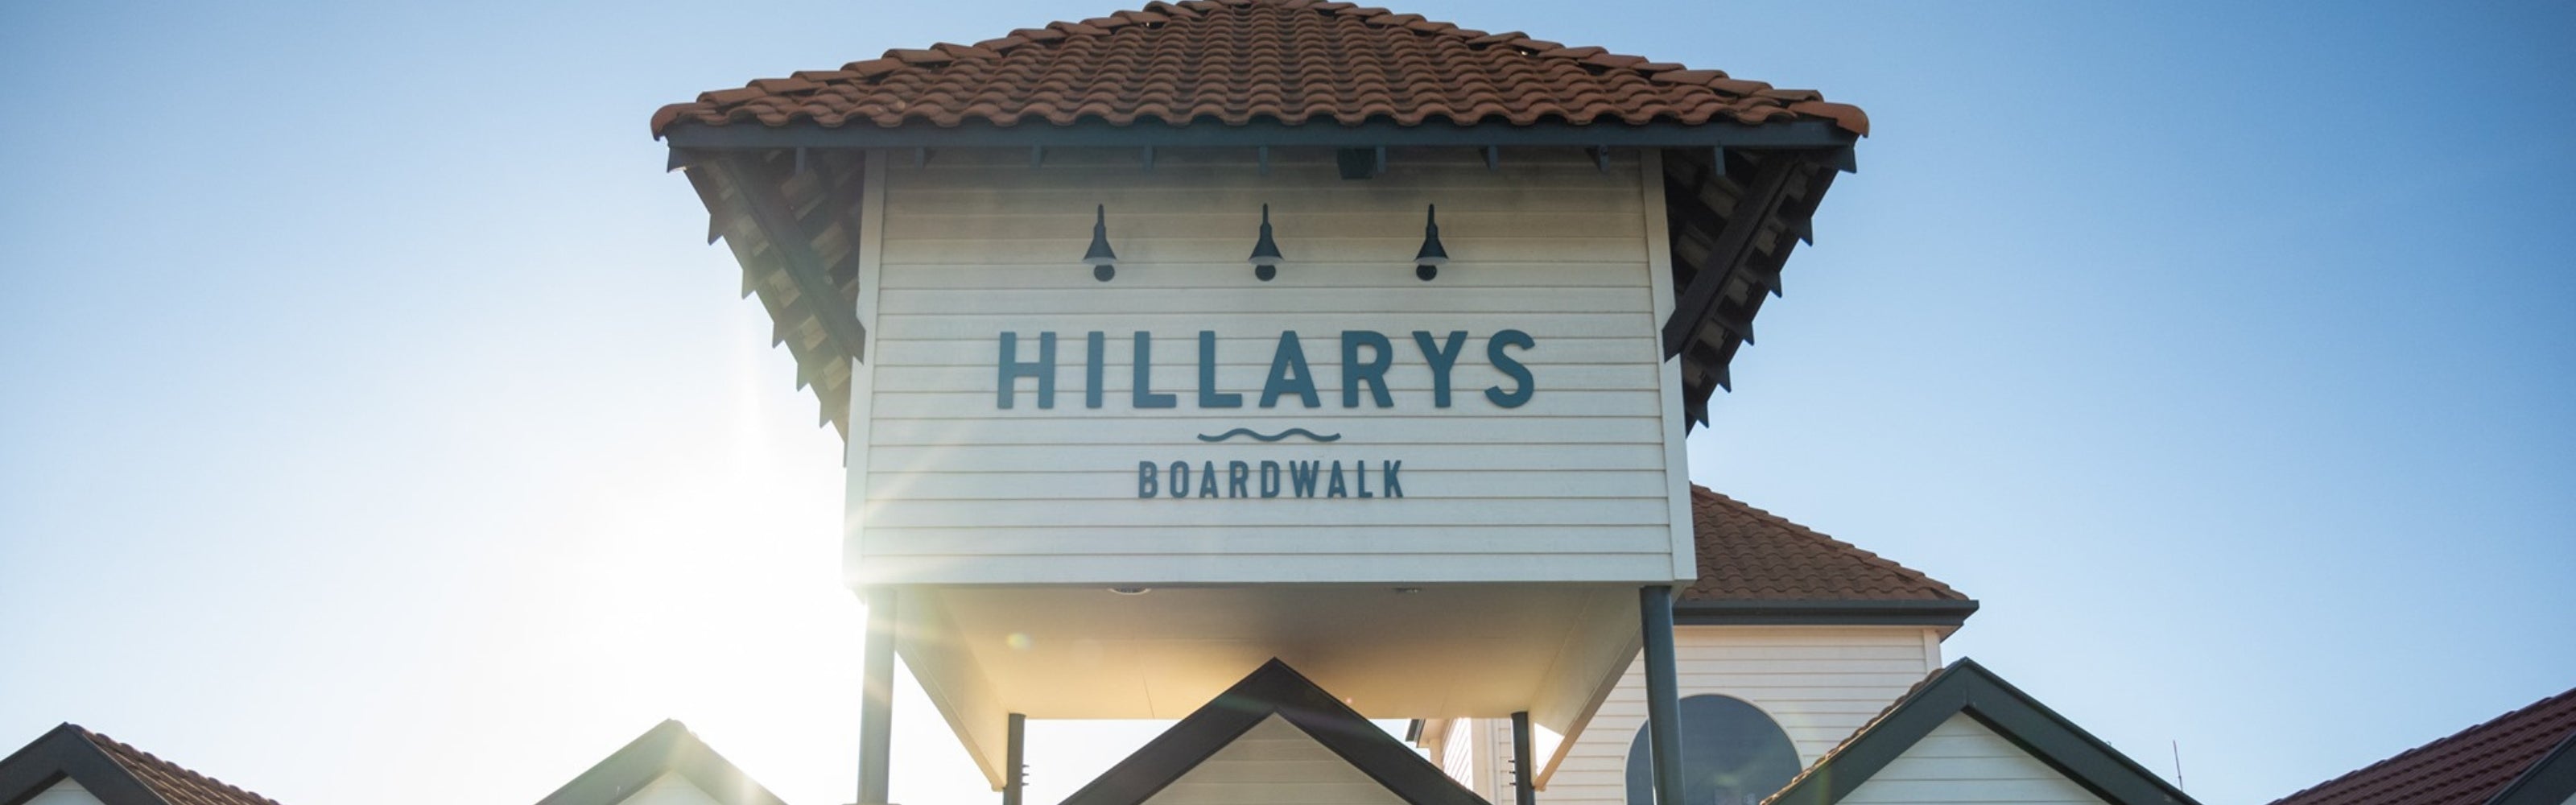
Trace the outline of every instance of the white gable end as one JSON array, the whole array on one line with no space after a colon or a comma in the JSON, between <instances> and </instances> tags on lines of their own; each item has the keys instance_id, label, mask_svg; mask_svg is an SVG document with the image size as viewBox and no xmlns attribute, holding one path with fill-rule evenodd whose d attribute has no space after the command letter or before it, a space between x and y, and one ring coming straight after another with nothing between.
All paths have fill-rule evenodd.
<instances>
[{"instance_id":1,"label":"white gable end","mask_svg":"<svg viewBox=\"0 0 2576 805\"><path fill-rule=\"evenodd\" d=\"M1147 800L1147 805L1405 805L1401 798L1277 715L1271 715Z\"/></svg>"},{"instance_id":2,"label":"white gable end","mask_svg":"<svg viewBox=\"0 0 2576 805\"><path fill-rule=\"evenodd\" d=\"M28 801L23 805L101 805L101 801L74 780L66 778L47 788Z\"/></svg>"},{"instance_id":3,"label":"white gable end","mask_svg":"<svg viewBox=\"0 0 2576 805\"><path fill-rule=\"evenodd\" d=\"M1954 714L1840 801L1847 803L2100 803L2104 801L1964 713Z\"/></svg>"},{"instance_id":4,"label":"white gable end","mask_svg":"<svg viewBox=\"0 0 2576 805\"><path fill-rule=\"evenodd\" d=\"M666 772L622 801L618 805L721 805L715 799L686 779L675 773Z\"/></svg>"}]
</instances>

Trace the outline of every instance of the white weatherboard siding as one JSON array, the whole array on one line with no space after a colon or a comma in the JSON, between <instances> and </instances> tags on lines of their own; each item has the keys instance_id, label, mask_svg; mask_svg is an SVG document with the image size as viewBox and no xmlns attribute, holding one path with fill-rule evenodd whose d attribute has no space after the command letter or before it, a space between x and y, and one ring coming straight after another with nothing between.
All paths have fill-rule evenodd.
<instances>
[{"instance_id":1,"label":"white weatherboard siding","mask_svg":"<svg viewBox=\"0 0 2576 805\"><path fill-rule=\"evenodd\" d=\"M1291 724L1273 714L1145 801L1145 805L1403 805L1403 800Z\"/></svg>"},{"instance_id":2,"label":"white weatherboard siding","mask_svg":"<svg viewBox=\"0 0 2576 805\"><path fill-rule=\"evenodd\" d=\"M1498 722L1492 719L1459 719L1440 719L1431 723L1440 725L1442 736L1434 745L1437 762L1449 777L1490 802L1505 802L1508 798L1508 788L1494 789L1495 779L1489 771L1504 769L1504 778L1509 772L1502 765L1503 759L1510 757L1508 742L1508 722ZM1505 737L1499 748L1495 740L1497 733Z\"/></svg>"},{"instance_id":3,"label":"white weatherboard siding","mask_svg":"<svg viewBox=\"0 0 2576 805\"><path fill-rule=\"evenodd\" d=\"M1952 716L1845 797L1842 803L2059 803L2097 805L2104 801L1963 713Z\"/></svg>"},{"instance_id":4,"label":"white weatherboard siding","mask_svg":"<svg viewBox=\"0 0 2576 805\"><path fill-rule=\"evenodd\" d=\"M1752 626L1681 626L1675 631L1678 692L1682 697L1719 693L1752 703L1781 725L1795 745L1802 767L1815 762L1937 668L1937 655L1926 650L1926 629L1906 627ZM1635 662L1552 768L1543 756L1540 801L1546 805L1619 805L1626 802L1626 764L1631 745L1645 721L1645 689L1641 659ZM1508 770L1498 770L1492 784L1508 792ZM1501 747L1509 752L1508 728L1499 728Z\"/></svg>"},{"instance_id":5,"label":"white weatherboard siding","mask_svg":"<svg viewBox=\"0 0 2576 805\"><path fill-rule=\"evenodd\" d=\"M47 788L26 802L22 805L101 805L101 801L74 780L66 778Z\"/></svg>"},{"instance_id":6,"label":"white weatherboard siding","mask_svg":"<svg viewBox=\"0 0 2576 805\"><path fill-rule=\"evenodd\" d=\"M720 805L715 799L678 774L666 772L622 801L618 805Z\"/></svg>"},{"instance_id":7,"label":"white weatherboard siding","mask_svg":"<svg viewBox=\"0 0 2576 805\"><path fill-rule=\"evenodd\" d=\"M1678 421L1657 334L1669 281L1648 223L1651 189L1635 152L1619 152L1606 172L1577 149L1507 149L1497 170L1464 148L1395 152L1381 177L1341 180L1329 149L1274 149L1266 176L1251 149L1160 150L1148 171L1138 150L1065 149L1032 168L1027 151L940 151L918 166L908 153L871 160L869 242L861 244L861 319L870 328L869 356L853 379L859 421L851 435L851 579L862 584L1215 584L1257 582L1668 582L1690 564L1687 522L1676 528L1672 493L1686 473L1668 426ZM1350 498L1300 497L1257 498L1263 461L1344 463ZM1344 407L1344 331L1382 333L1391 348L1384 409L1363 388L1356 407ZM1014 333L1017 361L1039 362L1044 332L1055 333L1053 406L1043 405L1036 378L1015 378L1010 409L999 408L1001 334ZM1293 395L1259 405L1285 330L1295 332L1320 400L1312 409ZM1198 497L1168 498L1171 463L1226 473L1239 460L1253 473L1244 499ZM1521 386L1489 357L1489 341L1505 329L1525 332L1535 344L1502 351L1529 371L1533 393L1520 407L1500 406L1484 392ZM1413 335L1466 333L1450 375L1451 406L1434 406L1435 372ZM1113 281L1098 282L1081 262L1098 205L1106 205L1108 239L1120 258ZM1285 261L1274 281L1257 282L1247 262L1266 202ZM1432 203L1451 261L1433 282L1417 280L1412 262ZM1138 331L1150 332L1150 390L1175 396L1173 408L1138 409L1132 396ZM1200 331L1212 331L1215 391L1243 395L1240 407L1202 407ZM1339 440L1203 441L1240 427L1266 435L1300 427ZM1102 332L1101 407L1088 408L1088 333ZM1140 500L1139 462L1153 462L1161 495ZM1385 498L1386 462L1398 462L1402 500ZM1365 464L1373 499L1358 499L1356 468Z\"/></svg>"}]
</instances>

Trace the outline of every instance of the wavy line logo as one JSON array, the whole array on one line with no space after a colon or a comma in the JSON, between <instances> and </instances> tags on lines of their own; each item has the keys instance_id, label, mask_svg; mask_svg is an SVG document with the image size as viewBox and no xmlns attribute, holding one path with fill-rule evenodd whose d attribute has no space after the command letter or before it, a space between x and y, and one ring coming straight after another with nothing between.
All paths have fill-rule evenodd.
<instances>
[{"instance_id":1,"label":"wavy line logo","mask_svg":"<svg viewBox=\"0 0 2576 805\"><path fill-rule=\"evenodd\" d=\"M1290 428L1274 435L1265 435L1248 428L1237 428L1218 435L1199 434L1196 438L1204 442L1222 442L1238 436L1247 436L1257 441L1266 443L1277 442L1290 436L1302 436L1317 442L1333 442L1341 438L1341 434L1320 435L1302 428Z\"/></svg>"}]
</instances>

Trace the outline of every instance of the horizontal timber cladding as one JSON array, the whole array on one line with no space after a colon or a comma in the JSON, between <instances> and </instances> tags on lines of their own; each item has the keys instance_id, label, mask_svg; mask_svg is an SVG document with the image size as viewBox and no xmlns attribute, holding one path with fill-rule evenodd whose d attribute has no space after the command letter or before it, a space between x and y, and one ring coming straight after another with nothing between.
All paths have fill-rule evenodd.
<instances>
[{"instance_id":1,"label":"horizontal timber cladding","mask_svg":"<svg viewBox=\"0 0 2576 805\"><path fill-rule=\"evenodd\" d=\"M852 579L861 583L1183 584L1276 581L1668 581L1689 562L1670 499L1681 473L1674 373L1662 360L1658 328L1670 295L1643 165L1635 152L1615 153L1606 169L1581 149L1510 149L1490 169L1480 149L1398 149L1372 178L1346 180L1331 149L1163 149L1080 150L967 150L881 154L870 163L871 243L863 244L861 317L870 330L870 361L856 373L863 421L852 432ZM1449 261L1424 281L1414 265L1433 205ZM1273 280L1259 280L1247 260L1262 230L1264 205L1282 259ZM1117 261L1107 281L1083 261L1098 223Z\"/></svg>"},{"instance_id":2,"label":"horizontal timber cladding","mask_svg":"<svg viewBox=\"0 0 2576 805\"><path fill-rule=\"evenodd\" d=\"M1871 720L1937 668L1937 659L1926 652L1924 629L1908 627L1683 627L1675 630L1678 692L1684 697L1711 694L1730 696L1754 705L1780 725L1797 749L1801 767L1812 764ZM1545 781L1541 805L1627 805L1627 762L1632 743L1645 720L1645 691L1641 668L1633 663Z\"/></svg>"}]
</instances>

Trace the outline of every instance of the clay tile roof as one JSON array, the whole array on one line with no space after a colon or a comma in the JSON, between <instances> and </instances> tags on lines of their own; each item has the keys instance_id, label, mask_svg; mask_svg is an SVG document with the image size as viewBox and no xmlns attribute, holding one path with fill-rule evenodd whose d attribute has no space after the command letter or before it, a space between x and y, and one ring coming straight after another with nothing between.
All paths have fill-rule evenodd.
<instances>
[{"instance_id":1,"label":"clay tile roof","mask_svg":"<svg viewBox=\"0 0 2576 805\"><path fill-rule=\"evenodd\" d=\"M1169 124L1327 121L1348 126L1379 119L1409 126L1433 122L1512 125L1619 123L1743 124L1812 119L1865 135L1868 121L1855 107L1822 103L1816 92L1786 90L1589 47L1568 47L1515 32L1491 35L1384 9L1304 0L1229 0L1222 2L1148 3L1144 10L1020 30L980 45L889 50L881 59L703 94L692 102L666 106L652 118L656 138L678 125L851 126L1075 124L1092 120L1122 126L1150 120ZM1148 76L1172 90L1147 96L1136 88Z\"/></svg>"},{"instance_id":2,"label":"clay tile roof","mask_svg":"<svg viewBox=\"0 0 2576 805\"><path fill-rule=\"evenodd\" d=\"M2465 805L2495 801L2506 788L2542 762L2576 763L2565 747L2576 746L2576 689L2568 691L2277 800L2273 805Z\"/></svg>"},{"instance_id":3,"label":"clay tile roof","mask_svg":"<svg viewBox=\"0 0 2576 805\"><path fill-rule=\"evenodd\" d=\"M101 788L108 780L85 780L81 781L111 805L120 800L158 800L158 805L279 805L275 801L174 764L132 746L73 724L64 724L20 753L24 755L32 753L53 755L59 762L64 752L84 753L88 750L78 747L85 742L145 789L138 793L129 788L110 790ZM119 796L114 790L130 792L135 796Z\"/></svg>"},{"instance_id":4,"label":"clay tile roof","mask_svg":"<svg viewBox=\"0 0 2576 805\"><path fill-rule=\"evenodd\" d=\"M1692 487L1692 515L1697 537L1698 581L1678 595L1682 602L1895 601L1968 602L1967 596L1922 573L1708 489Z\"/></svg>"}]
</instances>

